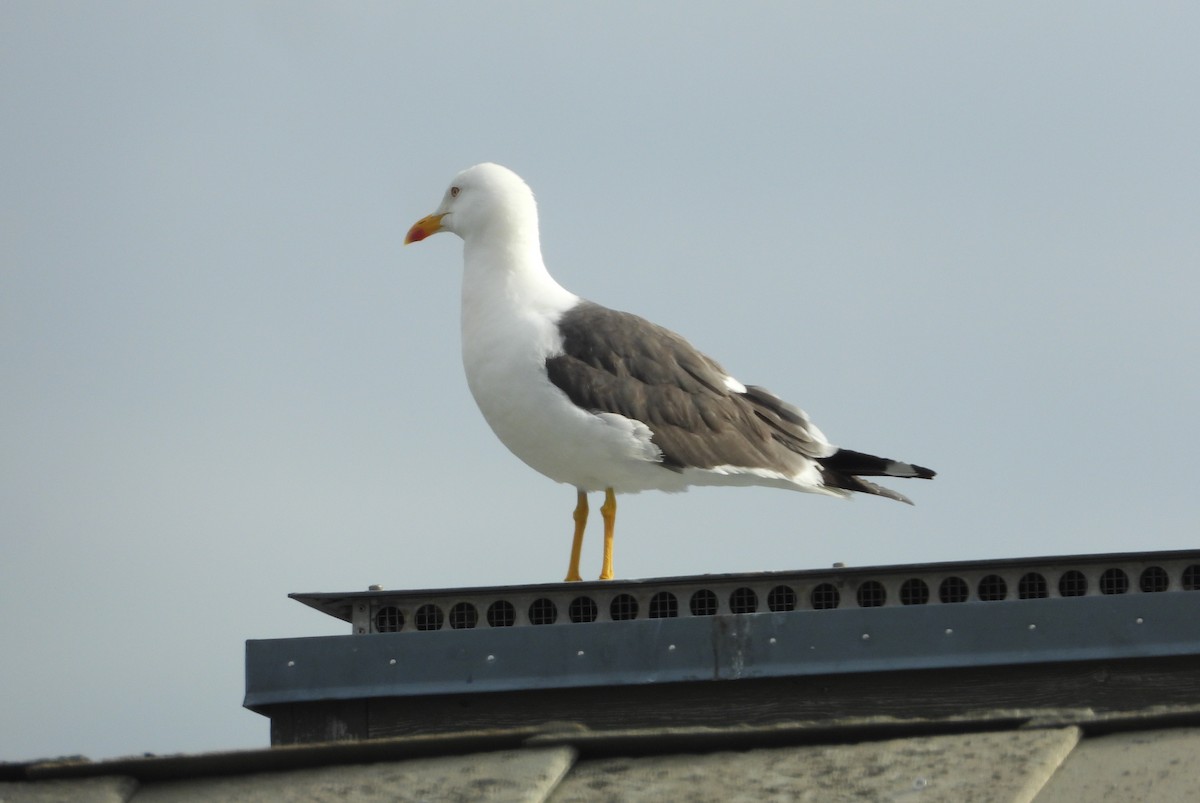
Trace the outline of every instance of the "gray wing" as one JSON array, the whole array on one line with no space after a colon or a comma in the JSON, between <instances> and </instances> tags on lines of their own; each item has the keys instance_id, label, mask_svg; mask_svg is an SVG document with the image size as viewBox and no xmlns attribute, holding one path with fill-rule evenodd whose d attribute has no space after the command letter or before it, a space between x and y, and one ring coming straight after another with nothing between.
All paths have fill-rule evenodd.
<instances>
[{"instance_id":1,"label":"gray wing","mask_svg":"<svg viewBox=\"0 0 1200 803\"><path fill-rule=\"evenodd\" d=\"M549 379L578 406L596 413L615 413L645 423L653 434L652 441L662 450L664 467L679 471L686 467L707 468L725 465L776 470L789 475L802 467L805 458L823 458L834 451L814 429L803 412L759 387L749 386L744 394L727 388L725 371L680 336L637 316L585 302L568 311L559 322L564 352L545 361Z\"/></svg>"}]
</instances>

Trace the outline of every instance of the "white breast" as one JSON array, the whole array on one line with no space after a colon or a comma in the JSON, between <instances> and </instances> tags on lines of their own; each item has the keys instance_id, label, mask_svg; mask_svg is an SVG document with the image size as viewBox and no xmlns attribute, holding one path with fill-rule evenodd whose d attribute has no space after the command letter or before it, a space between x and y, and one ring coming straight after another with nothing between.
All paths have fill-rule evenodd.
<instances>
[{"instance_id":1,"label":"white breast","mask_svg":"<svg viewBox=\"0 0 1200 803\"><path fill-rule=\"evenodd\" d=\"M612 487L623 493L650 489L683 490L683 478L657 464L661 453L650 440L651 432L643 423L614 414L596 415L575 406L566 395L548 380L545 359L562 353L562 340L556 324L561 314L581 300L558 285L543 271L541 275L497 269L467 255L462 298L462 338L463 360L468 384L479 408L498 438L527 465L552 479L589 491Z\"/></svg>"}]
</instances>

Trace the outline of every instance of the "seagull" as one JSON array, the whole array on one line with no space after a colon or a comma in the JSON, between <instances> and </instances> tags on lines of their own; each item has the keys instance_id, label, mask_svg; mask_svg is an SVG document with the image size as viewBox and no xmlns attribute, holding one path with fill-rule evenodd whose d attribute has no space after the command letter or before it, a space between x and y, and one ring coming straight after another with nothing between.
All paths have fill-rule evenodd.
<instances>
[{"instance_id":1,"label":"seagull","mask_svg":"<svg viewBox=\"0 0 1200 803\"><path fill-rule=\"evenodd\" d=\"M404 239L407 246L439 232L451 232L464 240L461 304L462 357L469 389L488 424L506 447L535 471L577 489L573 538L566 581L581 580L579 565L588 512L588 492L604 492L602 580L612 580L616 494L655 490L676 492L703 485L764 486L844 497L856 491L912 504L906 497L863 477L933 478L934 470L833 446L802 410L756 385L743 384L677 334L640 317L587 301L561 286L546 269L541 252L537 206L531 189L516 173L499 165L483 162L457 174L435 212L414 223Z\"/></svg>"}]
</instances>

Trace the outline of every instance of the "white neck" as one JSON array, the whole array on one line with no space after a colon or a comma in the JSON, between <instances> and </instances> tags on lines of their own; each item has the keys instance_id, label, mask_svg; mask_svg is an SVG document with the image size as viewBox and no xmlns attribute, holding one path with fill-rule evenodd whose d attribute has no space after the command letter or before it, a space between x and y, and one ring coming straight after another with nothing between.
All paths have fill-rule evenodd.
<instances>
[{"instance_id":1,"label":"white neck","mask_svg":"<svg viewBox=\"0 0 1200 803\"><path fill-rule=\"evenodd\" d=\"M486 419L504 441L506 428L522 418L513 411L522 409L528 400L514 396L513 387L530 389L531 393L541 392L545 357L561 351L562 342L557 323L563 313L580 300L560 285L547 272L535 237L510 237L494 242L473 238L465 243L462 294L462 356L468 384Z\"/></svg>"},{"instance_id":2,"label":"white neck","mask_svg":"<svg viewBox=\"0 0 1200 803\"><path fill-rule=\"evenodd\" d=\"M549 273L542 258L537 232L535 227L532 232L505 231L502 236L483 235L464 240L464 271L462 289L464 321L471 317L480 318L500 314L529 314L555 316L577 302L579 298L561 286Z\"/></svg>"}]
</instances>

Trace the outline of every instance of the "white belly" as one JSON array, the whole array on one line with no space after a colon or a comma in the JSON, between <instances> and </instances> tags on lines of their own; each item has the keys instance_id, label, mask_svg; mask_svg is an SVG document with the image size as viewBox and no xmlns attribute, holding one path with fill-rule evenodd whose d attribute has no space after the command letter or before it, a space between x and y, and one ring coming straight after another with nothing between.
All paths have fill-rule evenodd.
<instances>
[{"instance_id":1,"label":"white belly","mask_svg":"<svg viewBox=\"0 0 1200 803\"><path fill-rule=\"evenodd\" d=\"M575 406L547 377L545 363L547 356L561 352L561 340L553 319L535 314L501 320L494 314L486 316L475 315L463 330L463 359L469 387L479 408L498 438L520 459L543 475L586 491L596 491L611 487L625 493L651 489L683 490L687 482L678 474L658 463L661 453L651 441L651 432L644 424L618 415L590 413Z\"/></svg>"}]
</instances>

